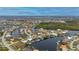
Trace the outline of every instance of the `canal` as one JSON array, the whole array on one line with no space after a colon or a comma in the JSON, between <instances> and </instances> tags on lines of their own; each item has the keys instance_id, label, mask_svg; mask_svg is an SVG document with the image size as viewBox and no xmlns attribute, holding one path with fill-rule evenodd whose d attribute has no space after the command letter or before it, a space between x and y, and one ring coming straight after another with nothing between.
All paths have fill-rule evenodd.
<instances>
[{"instance_id":1,"label":"canal","mask_svg":"<svg viewBox=\"0 0 79 59\"><path fill-rule=\"evenodd\" d=\"M53 37L55 38L50 38L46 40L41 41L32 43L31 45L35 48L41 51L56 51L57 49L57 42L64 39L64 37ZM79 33L79 31L70 31L64 35L68 36L73 36Z\"/></svg>"}]
</instances>

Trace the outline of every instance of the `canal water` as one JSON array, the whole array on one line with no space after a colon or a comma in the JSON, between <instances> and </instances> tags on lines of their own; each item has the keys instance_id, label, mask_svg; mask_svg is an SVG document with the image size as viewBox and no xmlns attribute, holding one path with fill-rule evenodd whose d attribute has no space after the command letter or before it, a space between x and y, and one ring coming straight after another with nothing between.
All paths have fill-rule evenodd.
<instances>
[{"instance_id":1,"label":"canal water","mask_svg":"<svg viewBox=\"0 0 79 59\"><path fill-rule=\"evenodd\" d=\"M41 41L32 43L31 45L35 48L41 51L46 51L44 50L52 51L56 51L57 49L57 42L64 39L64 37L53 37L55 38L51 38ZM79 31L67 31L69 32L64 35L69 36L73 36L77 34L79 34ZM14 37L18 34L20 34L19 31L18 32L17 30L12 33L12 34Z\"/></svg>"},{"instance_id":2,"label":"canal water","mask_svg":"<svg viewBox=\"0 0 79 59\"><path fill-rule=\"evenodd\" d=\"M51 51L56 51L57 49L57 42L64 39L64 37L56 37L52 38L49 38L49 39L38 42L35 42L31 44L33 47L41 51L46 51L44 50ZM70 32L66 33L66 36L73 36L79 33L79 31L68 31Z\"/></svg>"},{"instance_id":3,"label":"canal water","mask_svg":"<svg viewBox=\"0 0 79 59\"><path fill-rule=\"evenodd\" d=\"M53 38L49 38L49 39L38 42L36 42L32 43L32 46L37 49L41 51L47 51L45 50L50 51L56 51L57 49L57 42L65 38L61 37L55 37Z\"/></svg>"}]
</instances>

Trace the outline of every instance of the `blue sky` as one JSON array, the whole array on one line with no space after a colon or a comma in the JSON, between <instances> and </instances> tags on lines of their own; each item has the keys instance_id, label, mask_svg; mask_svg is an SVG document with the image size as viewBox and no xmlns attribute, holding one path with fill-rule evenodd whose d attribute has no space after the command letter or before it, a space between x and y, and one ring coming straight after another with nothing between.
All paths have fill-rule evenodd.
<instances>
[{"instance_id":1,"label":"blue sky","mask_svg":"<svg viewBox=\"0 0 79 59\"><path fill-rule=\"evenodd\" d=\"M0 7L0 16L79 16L79 8L77 7Z\"/></svg>"}]
</instances>

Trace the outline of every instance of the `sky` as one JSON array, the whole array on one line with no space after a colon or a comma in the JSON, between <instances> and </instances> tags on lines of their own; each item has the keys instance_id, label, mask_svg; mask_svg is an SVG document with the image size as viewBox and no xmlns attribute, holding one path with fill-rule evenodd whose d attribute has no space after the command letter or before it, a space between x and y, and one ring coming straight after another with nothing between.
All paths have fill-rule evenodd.
<instances>
[{"instance_id":1,"label":"sky","mask_svg":"<svg viewBox=\"0 0 79 59\"><path fill-rule=\"evenodd\" d=\"M79 7L0 7L0 16L79 16Z\"/></svg>"}]
</instances>

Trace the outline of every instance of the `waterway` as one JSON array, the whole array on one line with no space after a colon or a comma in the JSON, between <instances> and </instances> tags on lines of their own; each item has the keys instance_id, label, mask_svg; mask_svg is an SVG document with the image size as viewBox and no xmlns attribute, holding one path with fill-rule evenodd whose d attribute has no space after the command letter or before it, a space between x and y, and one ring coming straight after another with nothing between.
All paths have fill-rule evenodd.
<instances>
[{"instance_id":1,"label":"waterway","mask_svg":"<svg viewBox=\"0 0 79 59\"><path fill-rule=\"evenodd\" d=\"M37 49L41 51L56 51L57 49L57 42L64 39L64 37L56 37L52 38L49 38L45 40L36 42L34 42L30 45ZM69 31L64 35L67 36L73 36L77 34L79 34L79 31ZM17 30L12 33L12 34L14 37L18 34L20 34Z\"/></svg>"},{"instance_id":2,"label":"waterway","mask_svg":"<svg viewBox=\"0 0 79 59\"><path fill-rule=\"evenodd\" d=\"M57 42L64 39L64 37L53 37L55 38L50 38L46 40L41 41L32 43L31 45L35 48L41 51L56 51L57 49ZM73 36L79 33L79 31L68 31L70 32L66 33L66 36Z\"/></svg>"}]
</instances>

